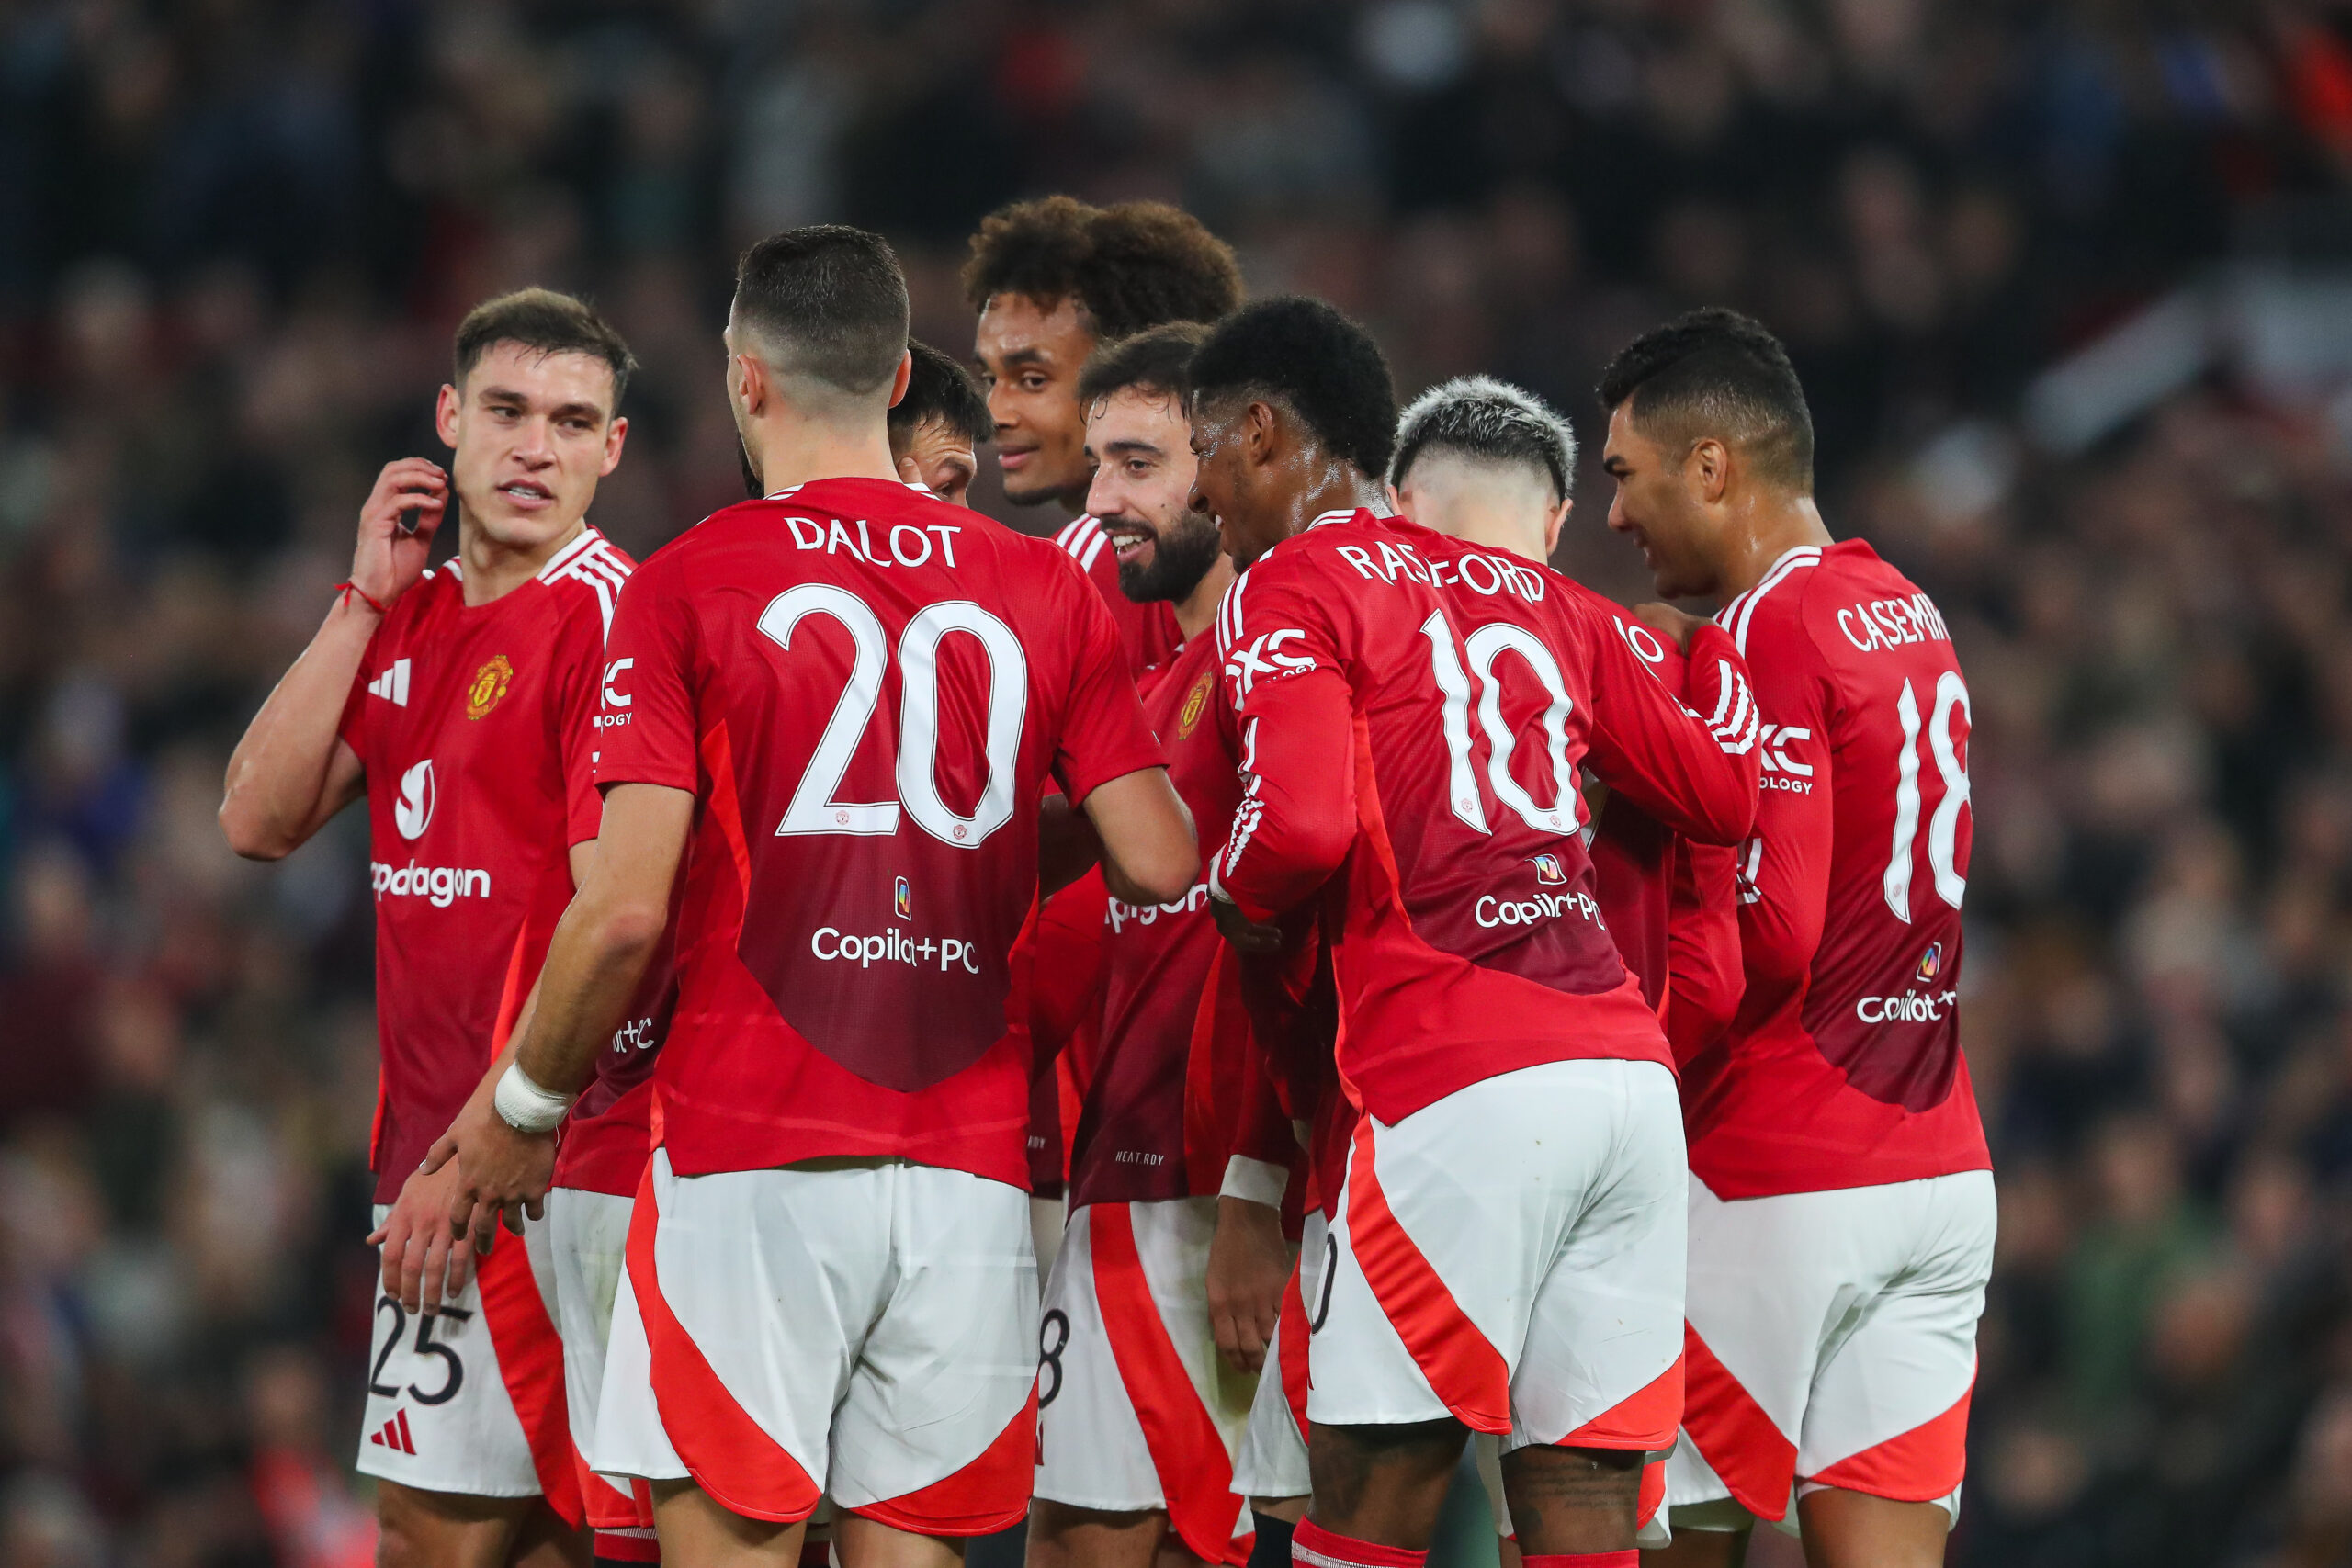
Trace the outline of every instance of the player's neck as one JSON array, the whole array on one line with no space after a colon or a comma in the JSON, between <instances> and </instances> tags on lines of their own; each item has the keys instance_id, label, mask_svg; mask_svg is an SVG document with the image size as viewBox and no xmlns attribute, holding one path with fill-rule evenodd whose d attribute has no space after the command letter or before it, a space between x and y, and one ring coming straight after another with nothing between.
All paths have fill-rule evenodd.
<instances>
[{"instance_id":1,"label":"player's neck","mask_svg":"<svg viewBox=\"0 0 2352 1568\"><path fill-rule=\"evenodd\" d=\"M1779 496L1751 503L1745 515L1733 525L1733 545L1720 594L1725 600L1754 589L1774 564L1791 550L1805 547L1827 547L1835 542L1811 496Z\"/></svg>"},{"instance_id":2,"label":"player's neck","mask_svg":"<svg viewBox=\"0 0 2352 1568\"><path fill-rule=\"evenodd\" d=\"M899 474L889 450L886 425L877 418L868 426L843 428L809 419L763 420L759 427L759 477L763 493L772 496L784 490L826 479L862 478L898 481Z\"/></svg>"},{"instance_id":3,"label":"player's neck","mask_svg":"<svg viewBox=\"0 0 2352 1568\"><path fill-rule=\"evenodd\" d=\"M1231 558L1220 552L1188 595L1171 604L1171 609L1183 639L1188 642L1206 630L1214 622L1218 606L1235 577Z\"/></svg>"},{"instance_id":4,"label":"player's neck","mask_svg":"<svg viewBox=\"0 0 2352 1568\"><path fill-rule=\"evenodd\" d=\"M1293 512L1288 531L1292 536L1307 529L1317 518L1334 512L1351 513L1362 508L1385 517L1393 513L1380 482L1344 464L1334 462L1303 487L1293 500Z\"/></svg>"},{"instance_id":5,"label":"player's neck","mask_svg":"<svg viewBox=\"0 0 2352 1568\"><path fill-rule=\"evenodd\" d=\"M492 539L461 512L458 556L462 564L460 581L464 605L471 608L494 602L534 578L556 554L578 538L586 526L584 514L546 542L526 547L509 547Z\"/></svg>"}]
</instances>

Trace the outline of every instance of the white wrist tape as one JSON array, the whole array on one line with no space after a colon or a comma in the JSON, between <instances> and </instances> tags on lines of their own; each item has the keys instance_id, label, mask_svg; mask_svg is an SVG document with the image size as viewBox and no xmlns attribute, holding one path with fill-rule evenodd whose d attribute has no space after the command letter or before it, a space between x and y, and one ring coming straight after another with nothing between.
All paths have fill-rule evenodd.
<instances>
[{"instance_id":1,"label":"white wrist tape","mask_svg":"<svg viewBox=\"0 0 2352 1568\"><path fill-rule=\"evenodd\" d=\"M561 1122L577 1096L560 1095L545 1089L532 1080L517 1062L512 1063L499 1080L494 1092L493 1106L500 1118L518 1132L536 1134L549 1132Z\"/></svg>"}]
</instances>

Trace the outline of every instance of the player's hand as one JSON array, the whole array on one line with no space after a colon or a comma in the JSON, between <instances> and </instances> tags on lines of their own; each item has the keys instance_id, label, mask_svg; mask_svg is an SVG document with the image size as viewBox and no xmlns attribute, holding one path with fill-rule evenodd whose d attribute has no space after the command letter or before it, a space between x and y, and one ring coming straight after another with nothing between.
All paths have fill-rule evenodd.
<instances>
[{"instance_id":1,"label":"player's hand","mask_svg":"<svg viewBox=\"0 0 2352 1568\"><path fill-rule=\"evenodd\" d=\"M470 1233L477 1252L490 1253L500 1223L520 1236L525 1216L537 1220L543 1215L545 1195L551 1183L555 1155L554 1134L527 1134L515 1130L478 1097L461 1111L447 1134L429 1151L424 1169L430 1174L454 1162L460 1172L447 1212L450 1235L459 1238Z\"/></svg>"},{"instance_id":2,"label":"player's hand","mask_svg":"<svg viewBox=\"0 0 2352 1568\"><path fill-rule=\"evenodd\" d=\"M401 458L384 466L362 510L350 580L354 586L377 603L387 607L419 579L428 560L432 540L446 513L449 494L449 477L440 466L424 458ZM403 519L413 513L413 531L403 527Z\"/></svg>"},{"instance_id":3,"label":"player's hand","mask_svg":"<svg viewBox=\"0 0 2352 1568\"><path fill-rule=\"evenodd\" d=\"M1283 1235L1279 1209L1243 1199L1220 1195L1207 1268L1206 1288L1213 1334L1218 1350L1238 1371L1260 1372L1274 1337L1283 1294L1294 1264L1290 1248Z\"/></svg>"},{"instance_id":4,"label":"player's hand","mask_svg":"<svg viewBox=\"0 0 2352 1568\"><path fill-rule=\"evenodd\" d=\"M460 1167L452 1161L431 1172L422 1168L410 1174L383 1224L368 1239L368 1244L381 1247L382 1290L413 1314L435 1314L444 1303L456 1300L471 1278L472 1249L454 1242L446 1220L459 1183Z\"/></svg>"},{"instance_id":5,"label":"player's hand","mask_svg":"<svg viewBox=\"0 0 2352 1568\"><path fill-rule=\"evenodd\" d=\"M1698 628L1709 623L1703 617L1694 616L1662 602L1650 602L1636 605L1634 614L1644 623L1674 641L1679 649L1687 654L1691 637Z\"/></svg>"},{"instance_id":6,"label":"player's hand","mask_svg":"<svg viewBox=\"0 0 2352 1568\"><path fill-rule=\"evenodd\" d=\"M1226 898L1212 896L1208 900L1216 928L1225 940L1238 951L1247 955L1262 956L1280 953L1283 940L1280 928L1272 924L1252 921L1239 911L1237 905Z\"/></svg>"}]
</instances>

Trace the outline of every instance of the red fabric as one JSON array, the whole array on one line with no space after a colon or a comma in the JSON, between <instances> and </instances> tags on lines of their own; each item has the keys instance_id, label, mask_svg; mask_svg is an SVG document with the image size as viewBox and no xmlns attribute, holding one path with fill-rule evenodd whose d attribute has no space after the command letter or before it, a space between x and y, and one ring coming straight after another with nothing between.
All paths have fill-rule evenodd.
<instances>
[{"instance_id":1,"label":"red fabric","mask_svg":"<svg viewBox=\"0 0 2352 1568\"><path fill-rule=\"evenodd\" d=\"M820 1499L820 1490L799 1463L734 1401L662 1294L654 1253L658 1213L650 1165L633 1210L627 1245L628 1286L634 1291L649 1341L652 1386L664 1429L696 1483L725 1507L745 1517L786 1524L807 1518Z\"/></svg>"},{"instance_id":2,"label":"red fabric","mask_svg":"<svg viewBox=\"0 0 2352 1568\"><path fill-rule=\"evenodd\" d=\"M1091 1073L1096 1057L1102 1007L1102 946L1108 893L1098 867L1045 899L1036 917L1033 944L1029 1017L1033 1054L1032 1117L1028 1138L1031 1191L1041 1196L1059 1196L1066 1190L1081 1086Z\"/></svg>"},{"instance_id":3,"label":"red fabric","mask_svg":"<svg viewBox=\"0 0 2352 1568\"><path fill-rule=\"evenodd\" d=\"M599 1530L647 1527L653 1523L649 1506L640 1511L639 1499L631 1492L616 1487L610 1480L591 1471L575 1447L573 1458L579 1488L582 1498L584 1520L590 1528Z\"/></svg>"},{"instance_id":4,"label":"red fabric","mask_svg":"<svg viewBox=\"0 0 2352 1568\"><path fill-rule=\"evenodd\" d=\"M1302 1265L1295 1262L1285 1288L1277 1323L1277 1339L1280 1348L1279 1365L1284 1399L1303 1442L1308 1439L1310 1428L1307 1409L1310 1388L1310 1322L1302 1290Z\"/></svg>"},{"instance_id":5,"label":"red fabric","mask_svg":"<svg viewBox=\"0 0 2352 1568\"><path fill-rule=\"evenodd\" d=\"M480 1082L496 1036L536 979L551 933L572 893L569 850L597 835L602 807L593 777L606 606L631 568L628 557L587 528L531 580L488 604L467 606L458 563L435 568L400 598L376 629L356 675L338 728L365 769L376 924L377 1002L383 1066L380 1118L373 1150L378 1201L388 1204Z\"/></svg>"},{"instance_id":6,"label":"red fabric","mask_svg":"<svg viewBox=\"0 0 2352 1568\"><path fill-rule=\"evenodd\" d=\"M1545 1061L1589 1057L1672 1062L1658 1021L1622 964L1595 902L1576 771L1588 750L1619 791L1671 828L1727 843L1747 829L1754 808L1753 707L1737 655L1719 632L1694 642L1724 717L1705 720L1687 710L1582 591L1555 573L1362 511L1323 522L1274 547L1238 580L1217 619L1226 699L1238 717L1248 782L1212 883L1261 920L1317 899L1333 942L1342 1020L1338 1065L1371 1114L1390 1124L1463 1086Z\"/></svg>"},{"instance_id":7,"label":"red fabric","mask_svg":"<svg viewBox=\"0 0 2352 1568\"><path fill-rule=\"evenodd\" d=\"M1920 1426L1838 1462L1806 1480L1825 1485L1904 1502L1934 1502L1950 1495L1964 1480L1966 1429L1973 1386L1944 1413Z\"/></svg>"},{"instance_id":8,"label":"red fabric","mask_svg":"<svg viewBox=\"0 0 2352 1568\"><path fill-rule=\"evenodd\" d=\"M1351 1568L1423 1568L1430 1553L1378 1544L1348 1537L1324 1528L1309 1517L1302 1520L1293 1529L1293 1562L1314 1568L1328 1568L1329 1564L1344 1564Z\"/></svg>"},{"instance_id":9,"label":"red fabric","mask_svg":"<svg viewBox=\"0 0 2352 1568\"><path fill-rule=\"evenodd\" d=\"M900 1530L934 1537L971 1537L994 1533L1025 1520L1031 1496L1036 1445L1036 1394L1033 1384L1027 1401L989 1446L971 1462L937 1483L882 1502L860 1506L849 1510Z\"/></svg>"},{"instance_id":10,"label":"red fabric","mask_svg":"<svg viewBox=\"0 0 2352 1568\"><path fill-rule=\"evenodd\" d=\"M1359 1122L1347 1186L1349 1247L1384 1313L1435 1392L1457 1418L1476 1431L1501 1434L1511 1430L1508 1367L1503 1357L1470 1320L1390 1209L1377 1176L1371 1122Z\"/></svg>"},{"instance_id":11,"label":"red fabric","mask_svg":"<svg viewBox=\"0 0 2352 1568\"><path fill-rule=\"evenodd\" d=\"M1678 843L1668 914L1669 982L1664 1024L1678 1064L1686 1063L1722 1036L1736 1016L1744 987L1739 935L1738 897L1735 850L1684 841Z\"/></svg>"},{"instance_id":12,"label":"red fabric","mask_svg":"<svg viewBox=\"0 0 2352 1568\"><path fill-rule=\"evenodd\" d=\"M662 1559L658 1539L643 1536L613 1534L600 1529L593 1539L592 1551L594 1559L657 1564Z\"/></svg>"},{"instance_id":13,"label":"red fabric","mask_svg":"<svg viewBox=\"0 0 2352 1568\"><path fill-rule=\"evenodd\" d=\"M1785 1514L1794 1476L1796 1448L1686 1323L1684 1366L1686 1386L1681 1427L1737 1502L1759 1518L1777 1521Z\"/></svg>"},{"instance_id":14,"label":"red fabric","mask_svg":"<svg viewBox=\"0 0 2352 1568\"><path fill-rule=\"evenodd\" d=\"M1971 725L1965 687L1944 621L1926 595L1858 540L1790 551L1719 616L1749 656L1762 722L1763 786L1753 835L1738 852L1743 996L1735 1021L1721 1041L1686 1063L1683 1099L1692 1173L1724 1200L1906 1181L1990 1167L1986 1144L1961 1046L1957 1012L1963 935L1960 906L1973 827L1965 774Z\"/></svg>"},{"instance_id":15,"label":"red fabric","mask_svg":"<svg viewBox=\"0 0 2352 1568\"><path fill-rule=\"evenodd\" d=\"M1660 1451L1673 1447L1683 1412L1685 1359L1679 1357L1675 1363L1648 1384L1606 1412L1565 1436L1556 1447Z\"/></svg>"},{"instance_id":16,"label":"red fabric","mask_svg":"<svg viewBox=\"0 0 2352 1568\"><path fill-rule=\"evenodd\" d=\"M1644 1465L1637 1492L1636 1528L1645 1527L1655 1518L1665 1500L1667 1486L1665 1459L1654 1459Z\"/></svg>"},{"instance_id":17,"label":"red fabric","mask_svg":"<svg viewBox=\"0 0 2352 1568\"><path fill-rule=\"evenodd\" d=\"M1250 1536L1232 1534L1237 1520L1246 1517L1243 1499L1232 1490L1232 1464L1214 1418L1204 1407L1160 1315L1137 1251L1130 1209L1125 1203L1096 1203L1088 1207L1094 1283L1107 1337L1159 1477L1171 1529L1197 1558L1239 1567L1248 1562Z\"/></svg>"},{"instance_id":18,"label":"red fabric","mask_svg":"<svg viewBox=\"0 0 2352 1568\"><path fill-rule=\"evenodd\" d=\"M641 568L619 597L606 656L630 661L626 707L607 705L597 781L649 783L694 791L702 806L687 852L679 919L680 1000L656 1069L668 1110L664 1145L681 1177L837 1156L902 1157L1025 1187L1031 1069L1025 974L1014 952L1035 900L1037 801L1049 776L1079 803L1100 783L1160 763L1102 600L1062 551L896 481L839 478L725 509L682 536ZM732 763L724 778L708 767L708 739L722 735Z\"/></svg>"},{"instance_id":19,"label":"red fabric","mask_svg":"<svg viewBox=\"0 0 2352 1568\"><path fill-rule=\"evenodd\" d=\"M1523 1568L1639 1568L1640 1550L1628 1548L1619 1551L1592 1553L1541 1553L1522 1554Z\"/></svg>"},{"instance_id":20,"label":"red fabric","mask_svg":"<svg viewBox=\"0 0 2352 1568\"><path fill-rule=\"evenodd\" d=\"M546 1308L521 1238L506 1235L477 1262L476 1274L483 1314L505 1387L531 1452L534 1468L548 1504L570 1525L579 1528L585 1517L568 1417L560 1339Z\"/></svg>"}]
</instances>

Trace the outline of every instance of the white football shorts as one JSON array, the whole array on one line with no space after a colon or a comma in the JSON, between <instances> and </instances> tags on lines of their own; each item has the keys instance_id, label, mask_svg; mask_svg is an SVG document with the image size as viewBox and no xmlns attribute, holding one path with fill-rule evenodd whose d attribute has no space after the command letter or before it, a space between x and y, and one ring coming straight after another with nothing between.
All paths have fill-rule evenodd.
<instances>
[{"instance_id":1,"label":"white football shorts","mask_svg":"<svg viewBox=\"0 0 2352 1568\"><path fill-rule=\"evenodd\" d=\"M1277 1500L1308 1495L1311 1489L1306 1444L1307 1370L1310 1313L1324 1303L1321 1286L1330 1248L1328 1222L1320 1210L1309 1210L1303 1218L1301 1249L1285 1291L1275 1337L1260 1377L1232 1480L1235 1491L1246 1498Z\"/></svg>"},{"instance_id":2,"label":"white football shorts","mask_svg":"<svg viewBox=\"0 0 2352 1568\"><path fill-rule=\"evenodd\" d=\"M1681 1404L1686 1163L1675 1077L1657 1062L1581 1059L1542 1064L1470 1084L1389 1126L1360 1118L1329 1249L1330 1280L1312 1325L1309 1418L1326 1425L1380 1425L1457 1417L1476 1431L1508 1435L1505 1450L1532 1443L1660 1452L1672 1445Z\"/></svg>"},{"instance_id":3,"label":"white football shorts","mask_svg":"<svg viewBox=\"0 0 2352 1568\"><path fill-rule=\"evenodd\" d=\"M592 1449L616 1297L623 1274L633 1199L589 1190L557 1187L548 1192L546 1212L555 1286L556 1320L563 1346L566 1396L587 1523L598 1532L650 1542L653 1524L650 1494L641 1483L621 1487L588 1469L584 1457ZM599 1551L609 1555L613 1542L604 1541Z\"/></svg>"},{"instance_id":4,"label":"white football shorts","mask_svg":"<svg viewBox=\"0 0 2352 1568\"><path fill-rule=\"evenodd\" d=\"M1995 1185L1988 1170L1891 1184L1724 1201L1693 1178L1689 1190L1688 1393L1680 1439L1668 1461L1668 1504L1676 1529L1743 1529L1751 1518L1794 1525L1793 1497L1825 1485L1908 1502L1939 1502L1956 1518L1979 1319L1989 1278L1996 1224Z\"/></svg>"},{"instance_id":5,"label":"white football shorts","mask_svg":"<svg viewBox=\"0 0 2352 1568\"><path fill-rule=\"evenodd\" d=\"M379 1293L370 1348L367 1402L356 1468L364 1473L418 1490L485 1497L541 1496L571 1523L581 1523L582 1511L567 1412L562 1348L555 1327L552 1263L546 1221L528 1221L521 1238L502 1230L490 1255L478 1258L467 1288L435 1314L409 1314L395 1298ZM382 1224L390 1206L376 1206L376 1224Z\"/></svg>"},{"instance_id":6,"label":"white football shorts","mask_svg":"<svg viewBox=\"0 0 2352 1568\"><path fill-rule=\"evenodd\" d=\"M941 1538L989 1534L1025 1518L1035 1463L1037 1295L1026 1191L970 1174L893 1159L820 1159L785 1168L679 1178L657 1149L631 1218L624 1289L617 1292L592 1464L603 1475L656 1480L690 1478L727 1509L773 1522L807 1519L822 1498L896 1529Z\"/></svg>"},{"instance_id":7,"label":"white football shorts","mask_svg":"<svg viewBox=\"0 0 2352 1568\"><path fill-rule=\"evenodd\" d=\"M1073 1506L1110 1512L1165 1509L1174 1533L1203 1561L1245 1562L1252 1528L1246 1503L1232 1486L1233 1459L1249 1419L1257 1377L1234 1371L1216 1348L1204 1292L1217 1203L1215 1196L1150 1201L1095 1203L1073 1212L1046 1287L1039 1341L1037 1496Z\"/></svg>"}]
</instances>

